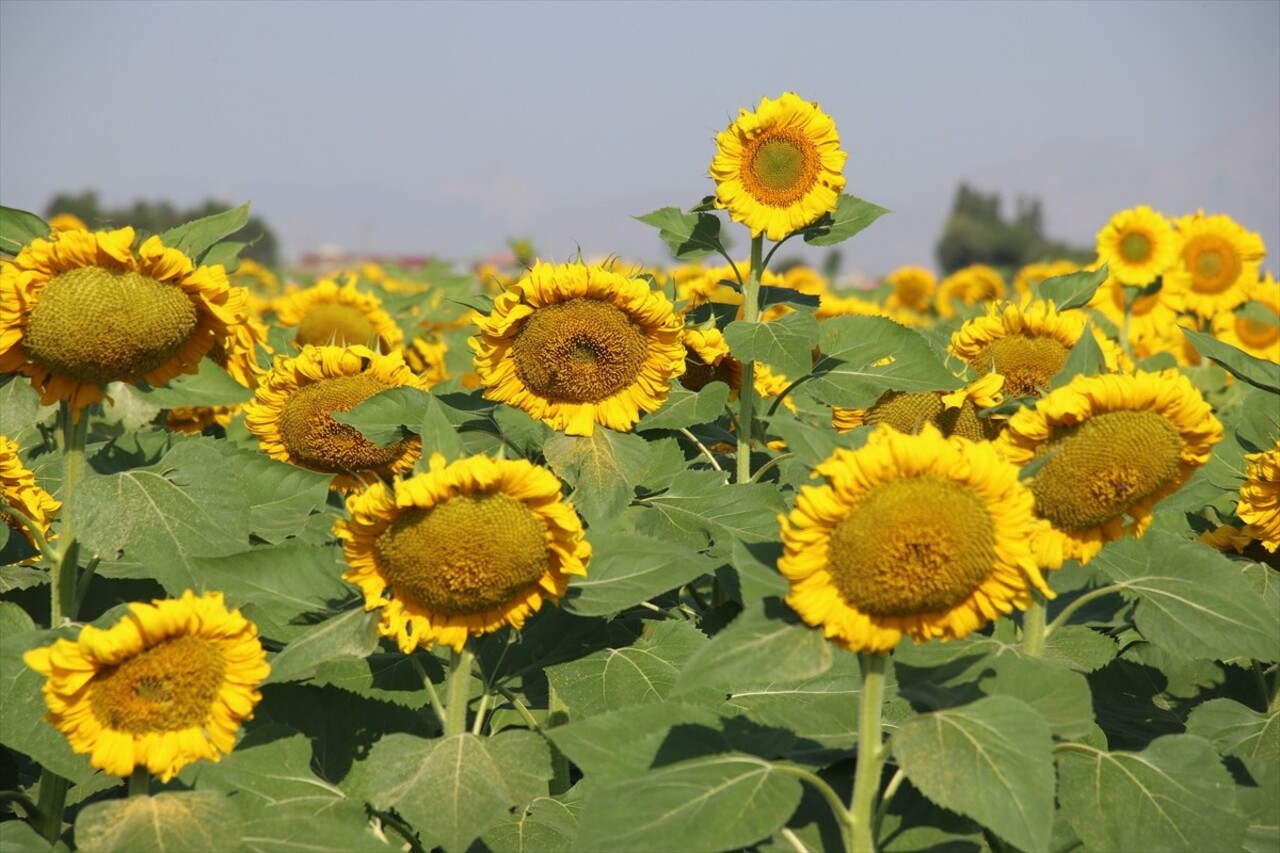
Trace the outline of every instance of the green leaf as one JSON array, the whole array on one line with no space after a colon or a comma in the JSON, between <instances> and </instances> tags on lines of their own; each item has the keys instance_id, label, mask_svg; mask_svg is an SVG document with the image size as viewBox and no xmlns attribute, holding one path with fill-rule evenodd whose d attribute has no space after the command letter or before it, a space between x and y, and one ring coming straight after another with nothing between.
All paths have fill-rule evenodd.
<instances>
[{"instance_id":1,"label":"green leaf","mask_svg":"<svg viewBox=\"0 0 1280 853\"><path fill-rule=\"evenodd\" d=\"M775 486L765 483L727 485L727 473L711 470L689 470L675 477L667 489L657 494L645 496L640 502L648 509L637 525L637 531L700 550L712 542L720 552L727 552L735 539L750 543L776 540L779 530L777 516L786 510L784 500Z\"/></svg>"},{"instance_id":2,"label":"green leaf","mask_svg":"<svg viewBox=\"0 0 1280 853\"><path fill-rule=\"evenodd\" d=\"M1045 720L1055 736L1063 738L1080 738L1086 736L1095 724L1091 692L1085 677L1061 664L1045 659L1027 658L1015 653L997 656L974 669L986 669L979 675L978 688L988 696L1008 696L1023 701Z\"/></svg>"},{"instance_id":3,"label":"green leaf","mask_svg":"<svg viewBox=\"0 0 1280 853\"><path fill-rule=\"evenodd\" d=\"M1046 660L1061 662L1077 672L1086 673L1095 671L1111 662L1117 655L1118 649L1113 639L1085 625L1068 625L1058 626L1046 640L1044 654Z\"/></svg>"},{"instance_id":4,"label":"green leaf","mask_svg":"<svg viewBox=\"0 0 1280 853\"><path fill-rule=\"evenodd\" d=\"M390 734L374 745L366 761L368 794L376 809L394 808L425 836L449 850L464 850L469 843L500 821L513 806L524 806L546 793L546 780L551 777L550 753L544 739L529 731L508 731L485 739L467 733L431 741L403 734Z\"/></svg>"},{"instance_id":5,"label":"green leaf","mask_svg":"<svg viewBox=\"0 0 1280 853\"><path fill-rule=\"evenodd\" d=\"M298 615L327 610L329 602L346 599L353 590L341 578L341 570L338 565L339 548L286 544L272 547L261 547L218 558L196 558L193 565L201 571L206 588L225 591L228 607L247 607L255 613L262 612L273 622L287 622Z\"/></svg>"},{"instance_id":6,"label":"green leaf","mask_svg":"<svg viewBox=\"0 0 1280 853\"><path fill-rule=\"evenodd\" d=\"M200 361L197 373L177 376L164 386L151 388L131 388L129 392L144 403L163 409L204 406L228 406L239 405L253 398L254 392L238 383L226 371L207 358Z\"/></svg>"},{"instance_id":7,"label":"green leaf","mask_svg":"<svg viewBox=\"0 0 1280 853\"><path fill-rule=\"evenodd\" d=\"M491 829L485 832L481 840L485 847L495 853L560 853L567 850L577 830L579 812L581 808L581 796L576 788L558 797L538 797L522 810L518 810Z\"/></svg>"},{"instance_id":8,"label":"green leaf","mask_svg":"<svg viewBox=\"0 0 1280 853\"><path fill-rule=\"evenodd\" d=\"M679 260L693 260L721 250L719 241L720 221L714 214L703 212L685 214L675 207L665 207L635 218L640 221L660 229L659 237L668 245L674 257Z\"/></svg>"},{"instance_id":9,"label":"green leaf","mask_svg":"<svg viewBox=\"0 0 1280 853\"><path fill-rule=\"evenodd\" d=\"M1280 764L1280 706L1261 713L1230 699L1217 698L1195 706L1187 720L1187 733L1210 741L1220 754L1267 762L1275 765Z\"/></svg>"},{"instance_id":10,"label":"green leaf","mask_svg":"<svg viewBox=\"0 0 1280 853\"><path fill-rule=\"evenodd\" d=\"M1273 392L1280 391L1280 364L1260 359L1219 340L1208 334L1183 328L1184 335L1201 356L1212 359L1238 378L1256 387Z\"/></svg>"},{"instance_id":11,"label":"green leaf","mask_svg":"<svg viewBox=\"0 0 1280 853\"><path fill-rule=\"evenodd\" d=\"M22 443L20 435L23 431L29 429L40 420L40 395L32 387L29 380L24 376L15 373L0 377L0 434ZM48 407L47 412L55 411L55 407Z\"/></svg>"},{"instance_id":12,"label":"green leaf","mask_svg":"<svg viewBox=\"0 0 1280 853\"><path fill-rule=\"evenodd\" d=\"M1086 270L1042 280L1039 286L1039 298L1053 301L1059 311L1063 311L1084 306L1093 298L1098 288L1108 277L1107 265L1102 265L1098 270Z\"/></svg>"},{"instance_id":13,"label":"green leaf","mask_svg":"<svg viewBox=\"0 0 1280 853\"><path fill-rule=\"evenodd\" d=\"M492 415L494 423L504 439L527 459L535 459L542 454L544 446L554 432L542 421L535 419L523 411L508 405L500 405L493 409ZM424 447L432 447L448 454L443 448L457 442L456 432L451 436L444 432L442 424L435 432L424 428L423 437Z\"/></svg>"},{"instance_id":14,"label":"green leaf","mask_svg":"<svg viewBox=\"0 0 1280 853\"><path fill-rule=\"evenodd\" d=\"M676 544L636 534L618 533L593 533L589 537L593 551L587 577L572 577L563 606L570 612L586 616L601 616L613 614L687 583L700 575L713 573L720 563Z\"/></svg>"},{"instance_id":15,"label":"green leaf","mask_svg":"<svg viewBox=\"0 0 1280 853\"><path fill-rule=\"evenodd\" d=\"M671 385L667 401L654 413L641 418L636 427L637 432L662 429L673 430L714 422L723 415L730 390L728 385L722 382L712 382L696 393L676 384Z\"/></svg>"},{"instance_id":16,"label":"green leaf","mask_svg":"<svg viewBox=\"0 0 1280 853\"><path fill-rule=\"evenodd\" d=\"M853 236L867 227L877 219L890 211L872 203L847 194L840 194L834 213L826 215L813 226L803 229L805 242L817 246L828 246L837 244Z\"/></svg>"},{"instance_id":17,"label":"green leaf","mask_svg":"<svg viewBox=\"0 0 1280 853\"><path fill-rule=\"evenodd\" d=\"M302 680L310 677L321 663L342 658L364 658L378 646L376 627L379 617L377 612L365 612L360 606L341 613L321 623L290 643L270 660L271 672L263 684Z\"/></svg>"},{"instance_id":18,"label":"green leaf","mask_svg":"<svg viewBox=\"0 0 1280 853\"><path fill-rule=\"evenodd\" d=\"M1101 572L1121 587L1121 595L1139 602L1133 619L1142 635L1168 652L1184 658L1225 659L1239 657L1271 661L1280 660L1280 614L1268 610L1257 597L1233 561L1203 544L1157 530L1138 540L1123 540L1109 544L1094 561Z\"/></svg>"},{"instance_id":19,"label":"green leaf","mask_svg":"<svg viewBox=\"0 0 1280 853\"><path fill-rule=\"evenodd\" d=\"M822 633L803 624L791 611L776 600L767 600L739 615L732 623L696 652L681 671L676 693L705 688L722 689L727 692L746 684L756 683L763 675L772 674L781 679L800 680L818 676L830 669L833 661L832 645L824 639Z\"/></svg>"},{"instance_id":20,"label":"green leaf","mask_svg":"<svg viewBox=\"0 0 1280 853\"><path fill-rule=\"evenodd\" d=\"M249 202L241 206L216 214L189 222L164 232L161 236L162 243L167 247L178 249L198 263L207 251L222 239L240 230L247 223L249 214Z\"/></svg>"},{"instance_id":21,"label":"green leaf","mask_svg":"<svg viewBox=\"0 0 1280 853\"><path fill-rule=\"evenodd\" d=\"M239 479L249 503L249 526L252 534L272 544L277 544L302 533L312 513L325 511L332 474L313 471L273 459L261 452L240 450L224 444L220 447Z\"/></svg>"},{"instance_id":22,"label":"green leaf","mask_svg":"<svg viewBox=\"0 0 1280 853\"><path fill-rule=\"evenodd\" d=\"M892 736L892 753L909 780L934 803L977 820L1017 848L1033 851L1047 848L1053 821L1055 783L1050 730L1043 718L1023 702L1007 696L991 696L967 705L910 718Z\"/></svg>"},{"instance_id":23,"label":"green leaf","mask_svg":"<svg viewBox=\"0 0 1280 853\"><path fill-rule=\"evenodd\" d=\"M227 273L233 273L239 266L239 255L250 244L242 242L225 241L215 245L208 250L202 259L202 264L209 266L219 265L224 267Z\"/></svg>"},{"instance_id":24,"label":"green leaf","mask_svg":"<svg viewBox=\"0 0 1280 853\"><path fill-rule=\"evenodd\" d=\"M1238 307L1234 312L1236 317L1245 320L1272 327L1280 327L1280 316L1263 302L1256 300L1251 300Z\"/></svg>"},{"instance_id":25,"label":"green leaf","mask_svg":"<svg viewBox=\"0 0 1280 853\"><path fill-rule=\"evenodd\" d=\"M831 668L820 674L796 679L789 671L761 668L731 688L725 707L763 725L790 729L800 741L811 741L829 749L848 749L857 742L857 715L851 711L859 706L861 692L861 680L856 654L838 648L832 650L833 660Z\"/></svg>"},{"instance_id":26,"label":"green leaf","mask_svg":"<svg viewBox=\"0 0 1280 853\"><path fill-rule=\"evenodd\" d=\"M54 847L29 824L22 820L11 820L0 821L0 848L9 853L62 853L67 849L65 845L60 843L58 847Z\"/></svg>"},{"instance_id":27,"label":"green leaf","mask_svg":"<svg viewBox=\"0 0 1280 853\"><path fill-rule=\"evenodd\" d=\"M1209 742L1191 735L1174 735L1157 738L1143 752L1108 752L1078 743L1058 754L1060 804L1070 823L1088 850L1174 850L1191 851L1240 849L1247 820L1237 811L1233 781Z\"/></svg>"},{"instance_id":28,"label":"green leaf","mask_svg":"<svg viewBox=\"0 0 1280 853\"><path fill-rule=\"evenodd\" d=\"M105 851L147 851L202 850L209 851L239 849L242 836L242 819L233 801L219 793L197 792L166 792L153 796L139 796L121 800L111 800L88 805L78 815L75 826L75 846L82 850Z\"/></svg>"},{"instance_id":29,"label":"green leaf","mask_svg":"<svg viewBox=\"0 0 1280 853\"><path fill-rule=\"evenodd\" d=\"M854 408L868 408L886 390L906 392L929 391L950 391L963 384L940 363L922 336L886 318L854 316L832 317L822 324L820 342L821 356L812 368L813 378L803 386L808 392L827 405ZM875 366L874 362L891 355L894 360L888 364Z\"/></svg>"},{"instance_id":30,"label":"green leaf","mask_svg":"<svg viewBox=\"0 0 1280 853\"><path fill-rule=\"evenodd\" d=\"M15 258L23 248L38 238L48 239L51 235L51 228L44 220L32 213L10 207L0 206L0 254Z\"/></svg>"},{"instance_id":31,"label":"green leaf","mask_svg":"<svg viewBox=\"0 0 1280 853\"><path fill-rule=\"evenodd\" d=\"M574 489L570 497L576 509L592 524L602 524L617 514L630 503L636 486L647 471L650 454L647 442L638 436L597 427L591 436L568 436L558 432L546 441L543 452L551 470Z\"/></svg>"},{"instance_id":32,"label":"green leaf","mask_svg":"<svg viewBox=\"0 0 1280 853\"><path fill-rule=\"evenodd\" d=\"M812 351L819 338L819 325L812 313L806 310L796 310L770 323L734 321L724 329L724 337L734 356L743 362L754 361L763 362L794 380L809 373L813 364Z\"/></svg>"},{"instance_id":33,"label":"green leaf","mask_svg":"<svg viewBox=\"0 0 1280 853\"><path fill-rule=\"evenodd\" d=\"M330 685L357 695L381 701L392 702L407 708L423 708L430 700L412 658L396 650L390 653L376 652L365 657L352 657L327 661L318 666L315 675L309 683L317 686ZM438 677L433 682L443 679L443 672L433 656L424 654L417 658L430 670L437 670Z\"/></svg>"},{"instance_id":34,"label":"green leaf","mask_svg":"<svg viewBox=\"0 0 1280 853\"><path fill-rule=\"evenodd\" d=\"M410 386L401 386L387 389L368 398L346 412L334 412L330 414L335 421L353 426L357 429L370 441L381 446L405 440L417 434L432 396L426 392Z\"/></svg>"},{"instance_id":35,"label":"green leaf","mask_svg":"<svg viewBox=\"0 0 1280 853\"><path fill-rule=\"evenodd\" d=\"M711 708L675 701L668 701L621 708L549 729L547 733L561 751L593 782L605 783L641 776L656 762L660 753L667 754L671 729L682 726L717 729L722 720ZM729 751L725 748L715 751Z\"/></svg>"},{"instance_id":36,"label":"green leaf","mask_svg":"<svg viewBox=\"0 0 1280 853\"><path fill-rule=\"evenodd\" d=\"M828 425L824 428L805 423L785 413L779 413L782 415L770 421L768 427L770 433L775 434L786 442L787 450L795 455L797 461L807 469L811 469L830 457L841 443L841 436Z\"/></svg>"},{"instance_id":37,"label":"green leaf","mask_svg":"<svg viewBox=\"0 0 1280 853\"><path fill-rule=\"evenodd\" d=\"M656 768L643 776L595 788L585 801L573 850L647 851L671 849L674 841L682 852L692 853L740 849L768 836L782 826L798 806L802 793L799 780L780 773L773 763L748 754L732 753L709 756Z\"/></svg>"},{"instance_id":38,"label":"green leaf","mask_svg":"<svg viewBox=\"0 0 1280 853\"><path fill-rule=\"evenodd\" d=\"M1105 358L1099 345L1093 334L1091 325L1086 323L1080 338L1070 351L1062 368L1050 379L1047 390L1051 391L1068 384L1076 376L1091 376L1105 371L1106 367Z\"/></svg>"}]
</instances>

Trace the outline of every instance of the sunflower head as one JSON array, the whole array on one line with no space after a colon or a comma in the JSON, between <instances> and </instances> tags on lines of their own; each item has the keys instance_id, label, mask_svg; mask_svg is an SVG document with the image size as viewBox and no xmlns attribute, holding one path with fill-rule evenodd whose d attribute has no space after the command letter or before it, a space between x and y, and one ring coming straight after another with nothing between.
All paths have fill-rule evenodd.
<instances>
[{"instance_id":1,"label":"sunflower head","mask_svg":"<svg viewBox=\"0 0 1280 853\"><path fill-rule=\"evenodd\" d=\"M281 296L271 303L279 324L286 327L297 327L296 341L299 346L358 345L389 352L403 343L403 333L392 318L381 306L381 299L357 288L358 277L350 274L341 287L331 279L321 280L309 288Z\"/></svg>"},{"instance_id":2,"label":"sunflower head","mask_svg":"<svg viewBox=\"0 0 1280 853\"><path fill-rule=\"evenodd\" d=\"M698 329L686 326L681 336L686 352L685 370L678 380L684 387L692 391L700 391L709 383L719 381L729 386L732 400L740 390L742 378L742 363L732 356L722 333L717 328Z\"/></svg>"},{"instance_id":3,"label":"sunflower head","mask_svg":"<svg viewBox=\"0 0 1280 853\"><path fill-rule=\"evenodd\" d=\"M815 469L826 484L803 487L790 514L781 519L784 552L777 565L791 586L786 600L808 624L822 628L826 637L853 651L890 652L905 633L917 640L961 638L1011 610L1029 605L1032 586L1050 597L1027 542L1035 525L1030 492L1019 482L1017 468L999 458L991 444L944 438L931 426L912 436L884 426L877 428L859 451L841 449Z\"/></svg>"},{"instance_id":4,"label":"sunflower head","mask_svg":"<svg viewBox=\"0 0 1280 853\"><path fill-rule=\"evenodd\" d=\"M949 274L938 286L935 299L935 309L938 315L944 318L956 317L956 310L952 300L958 301L966 307L982 302L1003 299L1006 293L1005 283L999 272L992 267L982 264L973 264Z\"/></svg>"},{"instance_id":5,"label":"sunflower head","mask_svg":"<svg viewBox=\"0 0 1280 853\"><path fill-rule=\"evenodd\" d=\"M1265 254L1265 246L1259 234L1247 230L1226 215L1205 216L1202 211L1194 215L1179 218L1176 223L1180 243L1176 263L1169 272L1169 277L1186 288L1186 308L1203 318L1212 318L1220 312L1230 311L1248 299L1248 289L1258 280L1259 266Z\"/></svg>"},{"instance_id":6,"label":"sunflower head","mask_svg":"<svg viewBox=\"0 0 1280 853\"><path fill-rule=\"evenodd\" d=\"M883 425L905 434L918 434L929 425L937 429L943 437L959 436L972 441L990 441L999 434L1002 421L979 416L979 411L1002 402L1001 388L1005 378L997 374L989 374L954 392L933 391L915 392L885 391L869 409L833 408L833 426L842 433L864 425Z\"/></svg>"},{"instance_id":7,"label":"sunflower head","mask_svg":"<svg viewBox=\"0 0 1280 853\"><path fill-rule=\"evenodd\" d=\"M90 231L89 226L81 219L72 213L57 213L49 219L48 224L53 233L69 231Z\"/></svg>"},{"instance_id":8,"label":"sunflower head","mask_svg":"<svg viewBox=\"0 0 1280 853\"><path fill-rule=\"evenodd\" d=\"M937 278L930 269L917 266L905 266L897 269L886 277L885 281L893 287L885 302L885 306L890 309L901 308L920 313L927 312L937 288Z\"/></svg>"},{"instance_id":9,"label":"sunflower head","mask_svg":"<svg viewBox=\"0 0 1280 853\"><path fill-rule=\"evenodd\" d=\"M1141 286L1149 284L1168 271L1177 259L1177 239L1169 220L1148 206L1142 205L1135 208L1116 213L1097 235L1096 248L1099 261L1107 264L1111 277L1122 284Z\"/></svg>"},{"instance_id":10,"label":"sunflower head","mask_svg":"<svg viewBox=\"0 0 1280 853\"><path fill-rule=\"evenodd\" d=\"M19 452L19 444L0 434L0 519L33 546L32 523L41 537L48 539L50 535L50 525L62 504L38 484L33 473L23 465Z\"/></svg>"},{"instance_id":11,"label":"sunflower head","mask_svg":"<svg viewBox=\"0 0 1280 853\"><path fill-rule=\"evenodd\" d=\"M350 570L343 577L363 590L366 610L380 610L380 633L395 640L404 653L439 642L460 651L469 636L479 636L509 625L517 629L547 600L559 602L572 575L585 575L591 551L574 508L561 500L561 484L553 474L524 460L496 460L480 455L449 464L438 453L430 460L430 470L388 487L379 482L347 499L348 518L334 524Z\"/></svg>"},{"instance_id":12,"label":"sunflower head","mask_svg":"<svg viewBox=\"0 0 1280 853\"><path fill-rule=\"evenodd\" d=\"M686 350L681 340L683 320L663 294L641 279L628 278L605 268L571 264L554 265L541 262L494 301L493 312L477 321L478 333L470 342L475 355L475 366L488 399L508 403L570 435L591 435L597 424L623 431L631 429L643 411L652 413L666 400L671 380L684 372Z\"/></svg>"},{"instance_id":13,"label":"sunflower head","mask_svg":"<svg viewBox=\"0 0 1280 853\"><path fill-rule=\"evenodd\" d=\"M739 118L717 136L717 152L710 166L710 174L716 183L716 207L727 210L731 219L747 226L754 237L763 234L774 242L834 211L845 184L843 169L848 154L841 149L834 122L817 105L788 92L775 100L764 98L755 112L740 109Z\"/></svg>"},{"instance_id":14,"label":"sunflower head","mask_svg":"<svg viewBox=\"0 0 1280 853\"><path fill-rule=\"evenodd\" d=\"M30 377L45 404L65 399L77 418L80 409L103 398L102 386L112 382L144 382L160 387L179 374L197 372L200 360L244 318L244 303L233 298L222 266L198 267L184 253L166 247L154 235L134 251L132 227L108 232L64 231L53 240L36 239L11 261L0 262L0 372L21 372Z\"/></svg>"},{"instance_id":15,"label":"sunflower head","mask_svg":"<svg viewBox=\"0 0 1280 853\"><path fill-rule=\"evenodd\" d=\"M1245 523L1244 534L1259 541L1266 550L1274 554L1280 546L1280 439L1275 446L1267 451L1246 455L1245 483L1240 487L1240 495L1236 514Z\"/></svg>"},{"instance_id":16,"label":"sunflower head","mask_svg":"<svg viewBox=\"0 0 1280 853\"><path fill-rule=\"evenodd\" d=\"M1234 346L1255 357L1280 364L1280 286L1268 272L1263 280L1247 290L1249 299L1263 320L1232 312L1220 312L1212 318L1212 333L1216 338Z\"/></svg>"},{"instance_id":17,"label":"sunflower head","mask_svg":"<svg viewBox=\"0 0 1280 853\"><path fill-rule=\"evenodd\" d=\"M47 679L42 689L49 712L46 719L66 736L74 752L91 754L91 764L107 773L126 778L140 765L166 782L187 765L201 759L216 761L232 750L241 721L252 717L252 710L261 697L256 688L270 672L255 627L236 610L228 611L219 592L198 596L186 590L180 599L129 604L129 613L107 630L85 625L76 640L58 639L52 645L27 651L23 661Z\"/></svg>"}]
</instances>

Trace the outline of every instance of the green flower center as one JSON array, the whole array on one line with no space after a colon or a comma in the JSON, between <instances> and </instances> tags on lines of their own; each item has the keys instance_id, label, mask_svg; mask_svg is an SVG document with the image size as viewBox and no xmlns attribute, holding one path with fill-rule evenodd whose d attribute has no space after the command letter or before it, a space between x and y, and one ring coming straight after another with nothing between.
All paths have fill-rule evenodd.
<instances>
[{"instance_id":1,"label":"green flower center","mask_svg":"<svg viewBox=\"0 0 1280 853\"><path fill-rule=\"evenodd\" d=\"M793 204L811 190L816 182L819 168L818 152L812 142L801 133L790 129L775 129L748 144L745 168L741 175L744 187L759 202L770 206L783 207Z\"/></svg>"},{"instance_id":2,"label":"green flower center","mask_svg":"<svg viewBox=\"0 0 1280 853\"><path fill-rule=\"evenodd\" d=\"M352 306L338 303L323 303L315 306L305 315L299 325L296 340L300 346L309 344L314 346L335 345L339 346L364 345L377 349L378 334L373 324L365 313Z\"/></svg>"},{"instance_id":3,"label":"green flower center","mask_svg":"<svg viewBox=\"0 0 1280 853\"><path fill-rule=\"evenodd\" d=\"M847 603L866 614L884 617L902 617L947 610L968 598L992 574L996 559L994 522L982 498L963 485L943 476L924 476L895 479L872 486L833 529L828 546L828 569L833 583Z\"/></svg>"},{"instance_id":4,"label":"green flower center","mask_svg":"<svg viewBox=\"0 0 1280 853\"><path fill-rule=\"evenodd\" d=\"M115 381L132 381L162 366L178 355L197 329L197 310L188 296L178 285L165 283L132 271L119 271L93 266L70 270L54 276L43 286L28 318L22 344L32 361L56 375L95 386Z\"/></svg>"},{"instance_id":5,"label":"green flower center","mask_svg":"<svg viewBox=\"0 0 1280 853\"><path fill-rule=\"evenodd\" d=\"M975 370L983 374L993 372L1002 375L1005 381L1001 391L1008 397L1018 397L1038 394L1063 367L1069 354L1069 349L1060 342L1052 338L1016 334L998 338L982 349L969 363Z\"/></svg>"},{"instance_id":6,"label":"green flower center","mask_svg":"<svg viewBox=\"0 0 1280 853\"><path fill-rule=\"evenodd\" d=\"M328 473L352 473L376 471L392 464L406 452L406 443L401 441L382 448L368 440L355 427L335 421L330 412L346 412L375 394L392 387L371 376L356 375L323 379L301 387L291 395L282 408L278 422L278 429L284 446L295 464Z\"/></svg>"},{"instance_id":7,"label":"green flower center","mask_svg":"<svg viewBox=\"0 0 1280 853\"><path fill-rule=\"evenodd\" d=\"M524 322L512 345L512 352L517 376L525 387L538 396L554 402L581 403L599 403L631 386L640 374L648 353L648 341L642 329L622 310L610 302L592 298L579 297L537 308Z\"/></svg>"},{"instance_id":8,"label":"green flower center","mask_svg":"<svg viewBox=\"0 0 1280 853\"><path fill-rule=\"evenodd\" d=\"M186 635L164 641L117 665L105 667L94 676L90 683L89 703L95 718L106 728L135 735L181 730L206 723L224 682L226 662L220 649L213 643L202 637Z\"/></svg>"},{"instance_id":9,"label":"green flower center","mask_svg":"<svg viewBox=\"0 0 1280 853\"><path fill-rule=\"evenodd\" d=\"M1153 243L1148 235L1140 232L1129 232L1124 235L1119 246L1121 257L1126 261L1132 264L1140 264L1149 260L1153 249Z\"/></svg>"},{"instance_id":10,"label":"green flower center","mask_svg":"<svg viewBox=\"0 0 1280 853\"><path fill-rule=\"evenodd\" d=\"M397 597L434 614L475 614L496 611L513 603L546 573L550 556L546 525L525 503L502 492L457 495L429 509L413 508L404 511L379 534L374 544L376 564Z\"/></svg>"},{"instance_id":11,"label":"green flower center","mask_svg":"<svg viewBox=\"0 0 1280 853\"><path fill-rule=\"evenodd\" d=\"M1177 426L1158 413L1145 411L1116 411L1096 415L1077 425L1061 427L1036 451L1036 458L1054 453L1035 474L1032 486L1037 514L1051 522L1055 527L1072 533L1093 530L1129 511L1133 506L1166 486L1178 473L1183 442Z\"/></svg>"}]
</instances>

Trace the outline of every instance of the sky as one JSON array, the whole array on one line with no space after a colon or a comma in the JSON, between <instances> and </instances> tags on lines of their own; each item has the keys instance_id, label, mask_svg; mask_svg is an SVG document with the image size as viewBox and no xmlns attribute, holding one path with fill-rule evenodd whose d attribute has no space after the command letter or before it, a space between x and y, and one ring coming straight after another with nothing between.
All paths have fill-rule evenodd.
<instances>
[{"instance_id":1,"label":"sky","mask_svg":"<svg viewBox=\"0 0 1280 853\"><path fill-rule=\"evenodd\" d=\"M600 2L149 2L0 0L0 204L41 212L56 192L95 189L108 207L144 198L192 206L210 197L251 206L277 231L287 258L333 245L351 252L422 254L468 262L525 236L551 261L616 254L655 263L668 259L656 233L633 217L663 206L689 207L715 190L707 174L716 135L744 108L789 90L817 103L834 119L848 158L846 191L894 211L842 247L842 266L878 275L905 263L928 265L957 183L965 179L988 191L1041 196L1050 235L1086 246L1115 211L1147 203L1174 217L1197 209L1228 214L1265 239L1272 272L1280 244L1280 1L1142 2ZM734 248L745 255L746 231L733 225Z\"/></svg>"}]
</instances>

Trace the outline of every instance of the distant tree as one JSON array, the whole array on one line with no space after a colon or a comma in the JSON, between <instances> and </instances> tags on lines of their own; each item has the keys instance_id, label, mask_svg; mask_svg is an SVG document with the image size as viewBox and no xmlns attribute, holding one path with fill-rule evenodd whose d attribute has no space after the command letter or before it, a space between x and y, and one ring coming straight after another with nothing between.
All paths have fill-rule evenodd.
<instances>
[{"instance_id":1,"label":"distant tree","mask_svg":"<svg viewBox=\"0 0 1280 853\"><path fill-rule=\"evenodd\" d=\"M998 193L985 194L962 182L957 190L951 213L935 249L937 260L945 275L971 264L980 263L1007 270L1013 270L1030 263L1062 259L1086 263L1093 259L1093 252L1089 248L1075 247L1050 239L1043 234L1044 215L1041 200L1030 197L1017 197L1012 220L1005 220L1000 211L1001 201Z\"/></svg>"},{"instance_id":2,"label":"distant tree","mask_svg":"<svg viewBox=\"0 0 1280 853\"><path fill-rule=\"evenodd\" d=\"M104 208L101 204L97 192L92 189L77 194L59 193L45 207L46 218L59 213L69 213L78 217L92 228L123 227L127 225L152 234L158 234L183 223L224 211L228 205L210 199L193 208L179 209L167 201L136 200L130 207ZM231 238L251 244L240 254L268 266L276 266L278 259L278 241L276 235L260 217L251 215L243 229Z\"/></svg>"}]
</instances>

